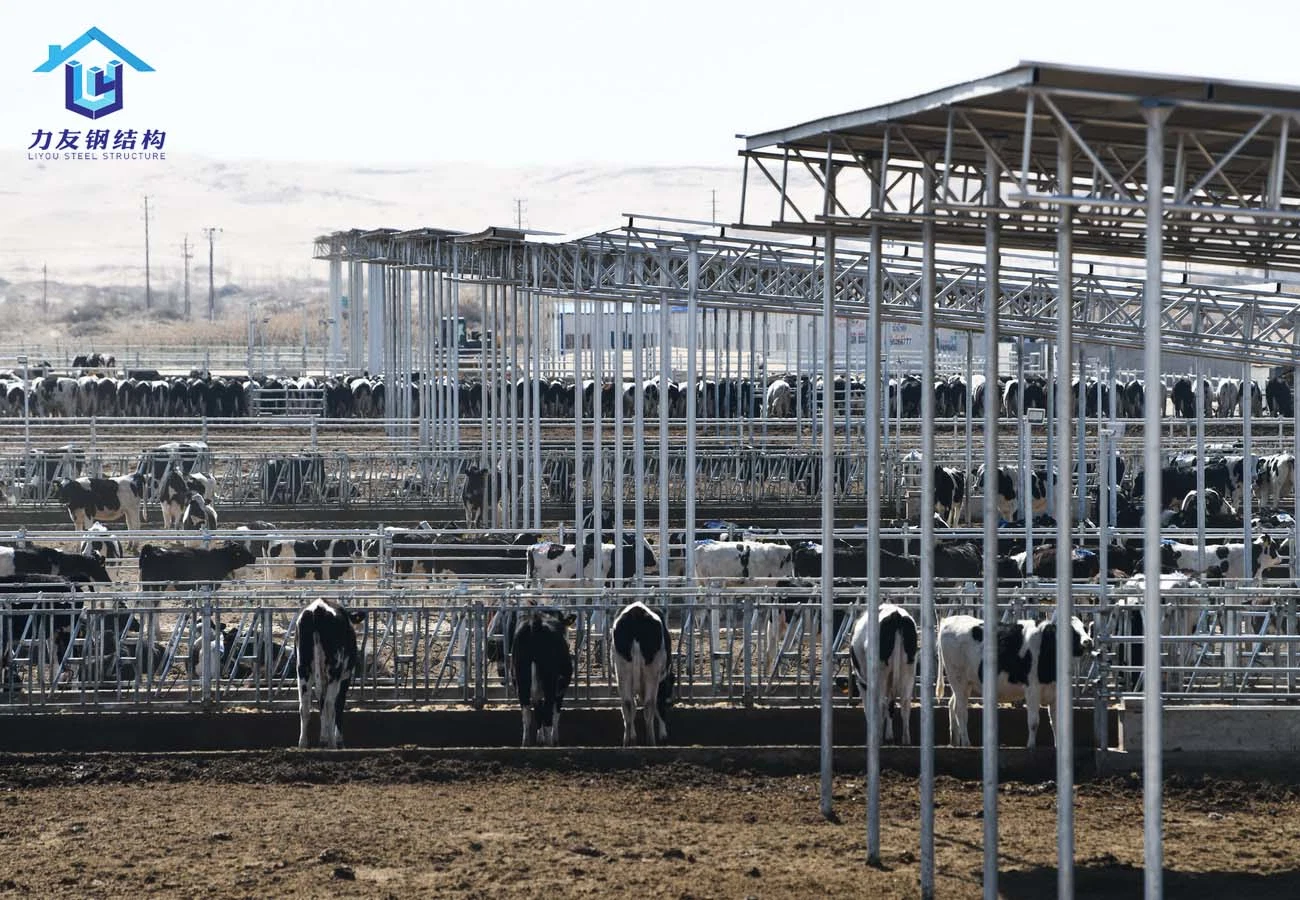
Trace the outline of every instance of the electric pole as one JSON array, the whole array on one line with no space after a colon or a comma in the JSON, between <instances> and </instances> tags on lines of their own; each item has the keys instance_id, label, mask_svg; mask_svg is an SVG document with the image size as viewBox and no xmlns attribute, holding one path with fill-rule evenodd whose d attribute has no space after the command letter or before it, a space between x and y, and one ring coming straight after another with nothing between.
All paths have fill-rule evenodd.
<instances>
[{"instance_id":1,"label":"electric pole","mask_svg":"<svg viewBox=\"0 0 1300 900\"><path fill-rule=\"evenodd\" d=\"M214 242L215 234L223 230L218 227L208 227L203 230L208 238L209 246L209 283L208 316L209 321L213 321L215 317L215 305L214 272L213 264L214 258Z\"/></svg>"},{"instance_id":2,"label":"electric pole","mask_svg":"<svg viewBox=\"0 0 1300 900\"><path fill-rule=\"evenodd\" d=\"M44 312L48 312L48 288L47 265L43 263L42 270L42 309Z\"/></svg>"},{"instance_id":3,"label":"electric pole","mask_svg":"<svg viewBox=\"0 0 1300 900\"><path fill-rule=\"evenodd\" d=\"M524 200L521 198L515 198L516 212L516 219L517 229L523 231L522 220L522 211Z\"/></svg>"},{"instance_id":4,"label":"electric pole","mask_svg":"<svg viewBox=\"0 0 1300 900\"><path fill-rule=\"evenodd\" d=\"M189 279L189 265L192 255L188 248L188 235L184 236L183 248L184 274L184 315L186 319L190 319L191 311Z\"/></svg>"},{"instance_id":5,"label":"electric pole","mask_svg":"<svg viewBox=\"0 0 1300 900\"><path fill-rule=\"evenodd\" d=\"M712 223L716 224L717 220L716 207L716 188L711 191L711 207L712 211L711 218Z\"/></svg>"},{"instance_id":6,"label":"electric pole","mask_svg":"<svg viewBox=\"0 0 1300 900\"><path fill-rule=\"evenodd\" d=\"M150 253L149 242L149 198L145 194L144 199L145 245L146 281L146 290L145 305L147 311L151 309Z\"/></svg>"}]
</instances>

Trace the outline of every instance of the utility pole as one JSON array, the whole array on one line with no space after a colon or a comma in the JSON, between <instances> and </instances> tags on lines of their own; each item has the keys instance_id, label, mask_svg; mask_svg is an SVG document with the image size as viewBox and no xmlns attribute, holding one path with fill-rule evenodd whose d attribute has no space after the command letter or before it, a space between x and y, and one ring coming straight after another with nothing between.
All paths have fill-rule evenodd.
<instances>
[{"instance_id":1,"label":"utility pole","mask_svg":"<svg viewBox=\"0 0 1300 900\"><path fill-rule=\"evenodd\" d=\"M184 236L183 246L184 276L184 315L186 319L190 319L191 311L189 279L189 265L192 255L188 248L188 235Z\"/></svg>"},{"instance_id":2,"label":"utility pole","mask_svg":"<svg viewBox=\"0 0 1300 900\"><path fill-rule=\"evenodd\" d=\"M147 311L151 309L150 251L149 242L149 198L145 194L144 199L145 245L146 281L146 292L145 303Z\"/></svg>"},{"instance_id":3,"label":"utility pole","mask_svg":"<svg viewBox=\"0 0 1300 900\"><path fill-rule=\"evenodd\" d=\"M42 270L42 308L43 312L48 312L48 289L47 264L43 263Z\"/></svg>"},{"instance_id":4,"label":"utility pole","mask_svg":"<svg viewBox=\"0 0 1300 900\"><path fill-rule=\"evenodd\" d=\"M517 229L523 231L522 220L522 209L524 201L522 198L515 198L516 210L516 219Z\"/></svg>"},{"instance_id":5,"label":"utility pole","mask_svg":"<svg viewBox=\"0 0 1300 900\"><path fill-rule=\"evenodd\" d=\"M209 247L209 283L208 316L209 321L213 321L215 317L215 299L213 262L214 258L214 242L215 234L223 230L219 227L208 227L203 229L208 239Z\"/></svg>"},{"instance_id":6,"label":"utility pole","mask_svg":"<svg viewBox=\"0 0 1300 900\"><path fill-rule=\"evenodd\" d=\"M717 220L716 207L716 188L711 191L711 207L712 211L711 216L711 222L716 224Z\"/></svg>"}]
</instances>

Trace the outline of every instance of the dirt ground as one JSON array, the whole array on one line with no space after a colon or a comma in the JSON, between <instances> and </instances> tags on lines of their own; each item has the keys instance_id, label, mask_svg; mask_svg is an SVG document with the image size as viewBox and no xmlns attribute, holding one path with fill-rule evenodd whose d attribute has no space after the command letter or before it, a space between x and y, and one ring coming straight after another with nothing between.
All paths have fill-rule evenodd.
<instances>
[{"instance_id":1,"label":"dirt ground","mask_svg":"<svg viewBox=\"0 0 1300 900\"><path fill-rule=\"evenodd\" d=\"M239 759L113 755L10 764L0 770L0 896L163 897L476 897L645 896L684 898L917 896L919 813L915 780L885 773L882 809L884 865L866 867L862 778L839 777L834 795L841 822L826 822L818 813L816 776L737 771L725 773L682 764L576 771L511 768L498 763L376 755L341 760L278 751ZM1300 791L1274 785L1173 779L1166 794L1167 897L1300 897ZM1132 777L1083 783L1077 791L1077 885L1079 897L1140 897L1142 840L1140 783ZM1005 784L1001 798L1002 894L1012 899L1055 895L1054 785ZM940 777L936 815L938 896L979 895L982 829L979 784Z\"/></svg>"}]
</instances>

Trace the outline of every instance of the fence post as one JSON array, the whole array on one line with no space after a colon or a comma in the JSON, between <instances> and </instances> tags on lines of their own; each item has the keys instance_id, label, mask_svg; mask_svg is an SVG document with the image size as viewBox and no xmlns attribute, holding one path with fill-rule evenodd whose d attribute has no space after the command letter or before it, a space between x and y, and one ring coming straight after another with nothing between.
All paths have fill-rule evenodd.
<instances>
[{"instance_id":1,"label":"fence post","mask_svg":"<svg viewBox=\"0 0 1300 900\"><path fill-rule=\"evenodd\" d=\"M484 605L481 600L475 600L472 606L471 627L467 649L467 666L471 665L474 675L473 708L478 709L484 708L486 701L486 689L485 654L481 651L485 646L485 628ZM457 589L457 593L461 593L463 584Z\"/></svg>"},{"instance_id":2,"label":"fence post","mask_svg":"<svg viewBox=\"0 0 1300 900\"><path fill-rule=\"evenodd\" d=\"M747 707L751 707L753 703L752 664L752 642L754 619L754 607L752 595L746 592L743 600L742 623L742 650L743 684L742 703Z\"/></svg>"}]
</instances>

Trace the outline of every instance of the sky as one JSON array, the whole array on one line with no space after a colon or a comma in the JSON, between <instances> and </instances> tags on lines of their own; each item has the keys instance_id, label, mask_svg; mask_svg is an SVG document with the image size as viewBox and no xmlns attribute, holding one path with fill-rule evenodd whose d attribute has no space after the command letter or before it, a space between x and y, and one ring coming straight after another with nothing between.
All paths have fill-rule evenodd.
<instances>
[{"instance_id":1,"label":"sky","mask_svg":"<svg viewBox=\"0 0 1300 900\"><path fill-rule=\"evenodd\" d=\"M51 43L66 44L95 24L154 67L154 73L130 73L127 107L112 117L114 126L165 130L168 151L223 158L392 163L471 161L503 166L597 163L624 165L736 165L737 133L754 133L905 97L1033 60L1300 85L1295 44L1300 4L1280 2L1028 2L820 2L661 0L653 3L568 0L473 2L358 2L135 0L113 4L75 0L44 4L5 0L0 44L0 149L24 153L36 128L85 128L88 121L63 110L61 75L33 73Z\"/></svg>"}]
</instances>

